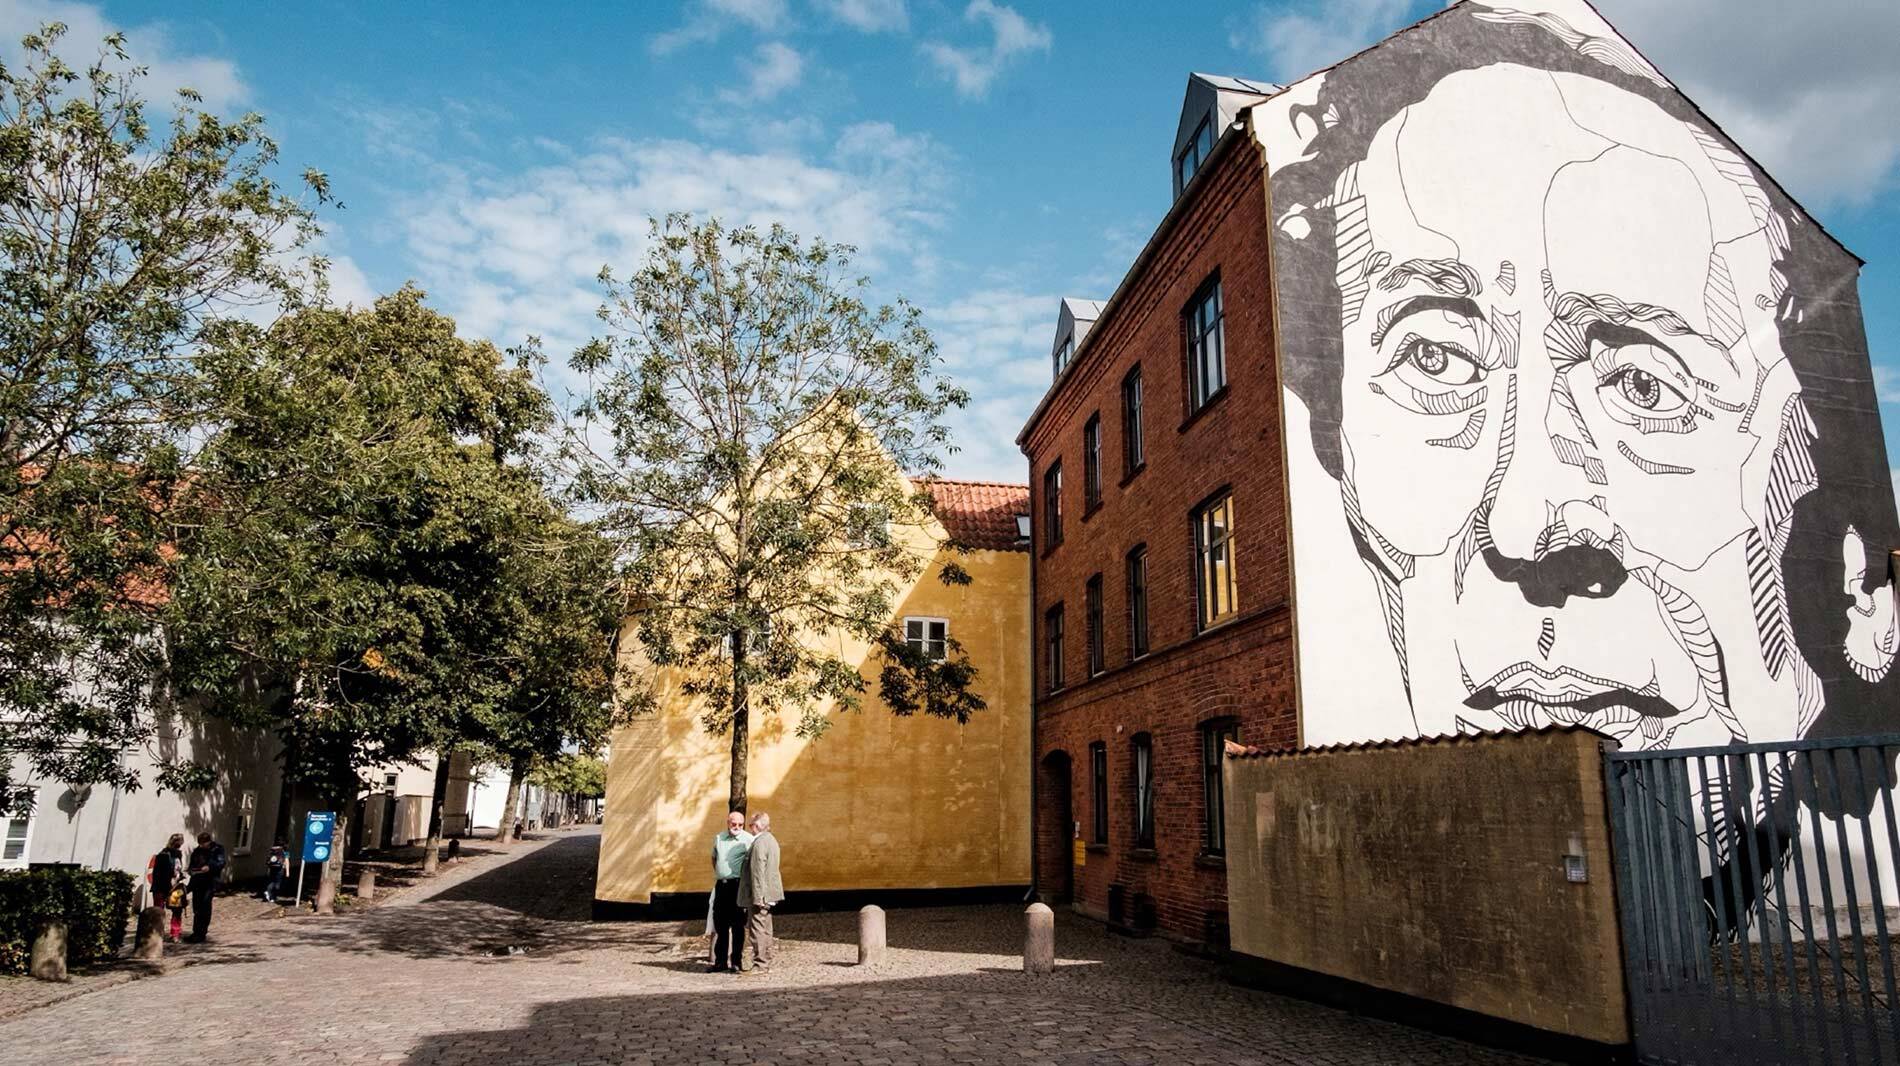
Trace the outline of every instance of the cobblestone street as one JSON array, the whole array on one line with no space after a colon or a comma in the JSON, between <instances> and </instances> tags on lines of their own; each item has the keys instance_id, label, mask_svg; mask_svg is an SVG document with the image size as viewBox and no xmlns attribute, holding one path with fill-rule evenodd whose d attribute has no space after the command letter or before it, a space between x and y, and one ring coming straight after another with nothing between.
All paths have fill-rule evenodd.
<instances>
[{"instance_id":1,"label":"cobblestone street","mask_svg":"<svg viewBox=\"0 0 1900 1066\"><path fill-rule=\"evenodd\" d=\"M1079 920L1060 923L1057 974L1034 980L1020 973L1020 907L897 910L890 913L891 960L874 974L855 967L855 914L784 916L780 957L769 976L707 975L692 923L590 923L588 917L598 833L589 828L556 834L509 857L468 864L356 916L237 923L212 933L216 950L190 966L27 1011L0 1023L0 1040L12 1064L150 1063L176 1060L259 1063L396 1062L421 1066L520 1063L1068 1063L1501 1064L1533 1061L1229 985L1211 967L1158 941L1126 941Z\"/></svg>"}]
</instances>

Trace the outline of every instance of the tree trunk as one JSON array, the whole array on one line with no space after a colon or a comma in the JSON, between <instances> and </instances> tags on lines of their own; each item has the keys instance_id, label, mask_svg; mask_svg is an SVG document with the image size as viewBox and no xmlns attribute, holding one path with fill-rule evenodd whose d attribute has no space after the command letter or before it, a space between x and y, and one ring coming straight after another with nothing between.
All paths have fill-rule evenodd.
<instances>
[{"instance_id":1,"label":"tree trunk","mask_svg":"<svg viewBox=\"0 0 1900 1066\"><path fill-rule=\"evenodd\" d=\"M444 809L453 755L438 751L427 840L421 873L425 877L434 877L439 869Z\"/></svg>"},{"instance_id":2,"label":"tree trunk","mask_svg":"<svg viewBox=\"0 0 1900 1066\"><path fill-rule=\"evenodd\" d=\"M729 798L729 811L745 812L747 808L747 774L749 751L749 724L747 684L743 674L747 649L746 633L742 630L736 630L730 634L733 668L732 686L731 763Z\"/></svg>"},{"instance_id":3,"label":"tree trunk","mask_svg":"<svg viewBox=\"0 0 1900 1066\"><path fill-rule=\"evenodd\" d=\"M511 840L523 781L526 771L526 760L518 757L511 760L509 780L505 796L504 808L499 820L496 837L497 843L508 844Z\"/></svg>"},{"instance_id":4,"label":"tree trunk","mask_svg":"<svg viewBox=\"0 0 1900 1066\"><path fill-rule=\"evenodd\" d=\"M320 914L334 914L334 902L340 890L351 817L355 800L355 788L350 788L347 792L331 793L332 809L335 815L330 856L323 864L316 892L316 912ZM355 781L354 768L344 767L345 773L336 779Z\"/></svg>"}]
</instances>

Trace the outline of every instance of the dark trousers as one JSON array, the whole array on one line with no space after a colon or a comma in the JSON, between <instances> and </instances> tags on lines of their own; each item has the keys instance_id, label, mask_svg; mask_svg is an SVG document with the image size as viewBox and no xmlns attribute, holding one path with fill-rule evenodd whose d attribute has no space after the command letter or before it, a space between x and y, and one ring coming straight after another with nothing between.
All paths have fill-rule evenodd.
<instances>
[{"instance_id":1,"label":"dark trousers","mask_svg":"<svg viewBox=\"0 0 1900 1066\"><path fill-rule=\"evenodd\" d=\"M192 906L192 938L201 940L206 937L211 919L214 883L207 879L200 883L193 883L190 887Z\"/></svg>"},{"instance_id":2,"label":"dark trousers","mask_svg":"<svg viewBox=\"0 0 1900 1066\"><path fill-rule=\"evenodd\" d=\"M715 931L713 965L740 970L746 935L746 915L738 903L739 879L732 879L716 882L713 914Z\"/></svg>"},{"instance_id":3,"label":"dark trousers","mask_svg":"<svg viewBox=\"0 0 1900 1066\"><path fill-rule=\"evenodd\" d=\"M285 871L283 867L272 865L269 869L269 878L265 889L264 898L269 901L275 901L280 894L285 881Z\"/></svg>"}]
</instances>

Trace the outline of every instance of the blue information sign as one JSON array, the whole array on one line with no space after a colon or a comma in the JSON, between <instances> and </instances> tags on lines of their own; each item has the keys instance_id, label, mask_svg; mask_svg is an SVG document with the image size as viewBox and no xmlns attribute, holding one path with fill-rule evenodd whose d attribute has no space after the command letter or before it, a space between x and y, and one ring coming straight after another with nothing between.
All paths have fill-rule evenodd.
<instances>
[{"instance_id":1,"label":"blue information sign","mask_svg":"<svg viewBox=\"0 0 1900 1066\"><path fill-rule=\"evenodd\" d=\"M307 862L326 862L332 854L332 841L335 817L334 811L312 811L304 817L303 860Z\"/></svg>"}]
</instances>

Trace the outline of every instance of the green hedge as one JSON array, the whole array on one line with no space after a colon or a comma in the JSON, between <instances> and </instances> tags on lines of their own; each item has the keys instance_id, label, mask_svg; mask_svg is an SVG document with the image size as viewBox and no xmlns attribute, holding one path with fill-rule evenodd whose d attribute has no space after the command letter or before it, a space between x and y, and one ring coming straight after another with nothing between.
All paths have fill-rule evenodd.
<instances>
[{"instance_id":1,"label":"green hedge","mask_svg":"<svg viewBox=\"0 0 1900 1066\"><path fill-rule=\"evenodd\" d=\"M43 919L63 919L69 926L69 964L77 966L116 954L124 943L133 894L134 876L120 871L104 871L69 868L51 868L39 870L0 872L0 973L26 973L32 941Z\"/></svg>"}]
</instances>

